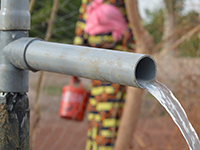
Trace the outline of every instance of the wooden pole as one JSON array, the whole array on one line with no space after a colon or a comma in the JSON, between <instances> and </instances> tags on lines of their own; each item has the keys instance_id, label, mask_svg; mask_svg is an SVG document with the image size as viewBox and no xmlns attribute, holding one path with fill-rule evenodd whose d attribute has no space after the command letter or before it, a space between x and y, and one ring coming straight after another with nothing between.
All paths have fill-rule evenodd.
<instances>
[{"instance_id":1,"label":"wooden pole","mask_svg":"<svg viewBox=\"0 0 200 150\"><path fill-rule=\"evenodd\" d=\"M35 0L30 0L29 5L29 11L31 15L35 2Z\"/></svg>"},{"instance_id":2,"label":"wooden pole","mask_svg":"<svg viewBox=\"0 0 200 150\"><path fill-rule=\"evenodd\" d=\"M37 84L36 91L36 96L34 106L34 114L35 118L33 122L33 128L31 134L31 148L29 148L33 150L35 147L35 142L36 136L37 126L40 120L40 110L39 97L44 85L45 76L44 71L40 71ZM59 0L54 0L53 5L51 12L50 18L48 22L48 26L47 30L44 41L49 41L52 35L53 26L56 18L59 6Z\"/></svg>"}]
</instances>

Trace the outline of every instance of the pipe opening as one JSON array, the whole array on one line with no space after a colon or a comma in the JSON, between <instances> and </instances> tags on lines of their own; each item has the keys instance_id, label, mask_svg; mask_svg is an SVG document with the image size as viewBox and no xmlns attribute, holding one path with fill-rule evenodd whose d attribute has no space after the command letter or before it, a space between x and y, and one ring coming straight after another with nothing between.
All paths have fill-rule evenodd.
<instances>
[{"instance_id":1,"label":"pipe opening","mask_svg":"<svg viewBox=\"0 0 200 150\"><path fill-rule=\"evenodd\" d=\"M155 61L151 58L149 57L145 57L143 58L139 61L137 65L135 74L136 78L136 81L141 88L145 87L142 85L146 82L148 82L154 80L156 75L156 68Z\"/></svg>"}]
</instances>

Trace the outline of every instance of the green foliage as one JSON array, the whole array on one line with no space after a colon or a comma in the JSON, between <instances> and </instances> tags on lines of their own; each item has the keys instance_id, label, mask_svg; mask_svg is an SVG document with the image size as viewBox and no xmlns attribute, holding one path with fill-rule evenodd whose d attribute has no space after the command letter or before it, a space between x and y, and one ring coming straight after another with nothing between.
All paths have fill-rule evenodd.
<instances>
[{"instance_id":1,"label":"green foliage","mask_svg":"<svg viewBox=\"0 0 200 150\"><path fill-rule=\"evenodd\" d=\"M74 35L75 25L76 22L78 17L78 12L80 5L81 1L73 0L60 0L60 3L58 12L55 23L53 28L51 41L61 42L66 43L72 43ZM35 3L32 15L30 36L34 37L38 37L44 39L46 33L48 21L49 20L52 7L53 3L53 0L45 0L39 1L39 0Z\"/></svg>"},{"instance_id":2,"label":"green foliage","mask_svg":"<svg viewBox=\"0 0 200 150\"><path fill-rule=\"evenodd\" d=\"M189 57L196 57L200 56L199 53L199 44L200 36L198 32L197 34L195 34L191 37L185 41L181 44L180 43L179 48L178 46L180 56ZM189 31L193 28L199 25L199 14L197 12L193 11L192 11L187 14L188 15L182 16L178 19L179 21L179 28L181 28L191 26L190 30L183 31L183 34L187 33ZM181 34L180 38L182 36Z\"/></svg>"},{"instance_id":3,"label":"green foliage","mask_svg":"<svg viewBox=\"0 0 200 150\"><path fill-rule=\"evenodd\" d=\"M53 31L52 40L54 41L66 43L72 43L73 39L75 35L75 26L77 19L78 21L78 16L80 4L81 1L75 0L71 0L65 1L67 0L61 0L61 4L58 12L56 21L54 27L55 30Z\"/></svg>"},{"instance_id":4,"label":"green foliage","mask_svg":"<svg viewBox=\"0 0 200 150\"><path fill-rule=\"evenodd\" d=\"M189 57L198 57L199 55L199 41L200 43L198 35L195 35L193 36L188 40L187 40L181 44L180 45L178 48L179 48L179 52L180 56Z\"/></svg>"},{"instance_id":5,"label":"green foliage","mask_svg":"<svg viewBox=\"0 0 200 150\"><path fill-rule=\"evenodd\" d=\"M156 9L158 10L153 10L155 11L151 12L148 10L146 10L146 14L149 19L150 20L148 24L145 25L145 27L154 38L155 44L157 44L162 41L163 24L164 22L164 14L163 9Z\"/></svg>"},{"instance_id":6,"label":"green foliage","mask_svg":"<svg viewBox=\"0 0 200 150\"><path fill-rule=\"evenodd\" d=\"M35 3L31 19L31 27L30 36L35 37L41 38L44 39L47 28L47 23L49 16L50 18L51 9L53 2L53 0L44 0L42 1L36 1L36 3Z\"/></svg>"},{"instance_id":7,"label":"green foliage","mask_svg":"<svg viewBox=\"0 0 200 150\"><path fill-rule=\"evenodd\" d=\"M183 16L180 16L176 19L178 20L178 24L181 26L197 26L199 23L199 14L197 12L193 11L192 11L187 14Z\"/></svg>"},{"instance_id":8,"label":"green foliage","mask_svg":"<svg viewBox=\"0 0 200 150\"><path fill-rule=\"evenodd\" d=\"M145 24L145 27L154 38L155 44L159 44L162 40L163 29L164 19L164 10L162 9L156 9L152 11L146 10L146 15L148 16L149 20L149 22ZM188 32L193 28L198 25L199 25L199 20L200 20L198 12L192 11L187 14L183 16L184 15L177 15L177 30L183 29L181 33L178 35L178 39ZM196 34L190 38L182 43L178 46L178 51L180 55L180 56L187 57L195 57L200 56L199 48L200 49L199 45L200 39L199 40L200 35ZM188 28L185 30L186 26Z\"/></svg>"}]
</instances>

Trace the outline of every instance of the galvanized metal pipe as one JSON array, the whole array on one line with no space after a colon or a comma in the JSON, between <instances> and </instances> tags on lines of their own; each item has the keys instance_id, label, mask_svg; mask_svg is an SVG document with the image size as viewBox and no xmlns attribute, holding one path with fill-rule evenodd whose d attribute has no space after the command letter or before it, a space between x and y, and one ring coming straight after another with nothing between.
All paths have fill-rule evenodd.
<instances>
[{"instance_id":1,"label":"galvanized metal pipe","mask_svg":"<svg viewBox=\"0 0 200 150\"><path fill-rule=\"evenodd\" d=\"M28 70L22 70L13 66L10 61L4 56L3 49L13 41L19 38L28 36L28 30L30 30L30 15L28 9L29 0L0 0L1 7L0 12L0 116L1 114L0 123L0 127L1 125L0 132L1 136L0 143L0 150L29 150L29 114L28 97L24 92L28 92Z\"/></svg>"},{"instance_id":2,"label":"galvanized metal pipe","mask_svg":"<svg viewBox=\"0 0 200 150\"><path fill-rule=\"evenodd\" d=\"M5 56L10 60L12 64L18 68L22 69L26 69L34 71L41 70L60 73L65 74L82 77L115 83L123 85L132 86L142 88L141 81L150 81L155 79L156 71L156 67L155 62L152 57L147 55L116 51L110 50L93 48L89 47L78 46L48 42L42 41L37 39L27 38L21 38L11 43L6 47L4 49Z\"/></svg>"},{"instance_id":3,"label":"galvanized metal pipe","mask_svg":"<svg viewBox=\"0 0 200 150\"><path fill-rule=\"evenodd\" d=\"M30 30L30 14L28 8L29 4L29 0L1 0L0 19L0 79L1 77L0 84L0 92L27 92L28 90L28 71L26 70L22 70L18 69L11 64L9 60L4 56L3 51L4 47L13 41L19 38L24 37L28 37L28 30Z\"/></svg>"},{"instance_id":4,"label":"galvanized metal pipe","mask_svg":"<svg viewBox=\"0 0 200 150\"><path fill-rule=\"evenodd\" d=\"M0 19L0 30L30 30L30 14L28 9L29 4L29 0L1 0L1 4Z\"/></svg>"}]
</instances>

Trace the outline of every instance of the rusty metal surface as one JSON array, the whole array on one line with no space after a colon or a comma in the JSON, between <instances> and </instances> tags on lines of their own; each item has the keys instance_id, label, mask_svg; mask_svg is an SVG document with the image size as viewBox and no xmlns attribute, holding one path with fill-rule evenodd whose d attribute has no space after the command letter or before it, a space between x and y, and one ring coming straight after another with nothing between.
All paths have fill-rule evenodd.
<instances>
[{"instance_id":1,"label":"rusty metal surface","mask_svg":"<svg viewBox=\"0 0 200 150\"><path fill-rule=\"evenodd\" d=\"M0 19L0 30L30 30L30 14L28 9L29 1L27 0L2 0L1 2Z\"/></svg>"},{"instance_id":2,"label":"rusty metal surface","mask_svg":"<svg viewBox=\"0 0 200 150\"><path fill-rule=\"evenodd\" d=\"M29 109L28 98L26 94L20 93L0 93L0 143L0 149L3 150L28 150L29 148Z\"/></svg>"}]
</instances>

